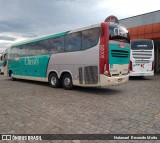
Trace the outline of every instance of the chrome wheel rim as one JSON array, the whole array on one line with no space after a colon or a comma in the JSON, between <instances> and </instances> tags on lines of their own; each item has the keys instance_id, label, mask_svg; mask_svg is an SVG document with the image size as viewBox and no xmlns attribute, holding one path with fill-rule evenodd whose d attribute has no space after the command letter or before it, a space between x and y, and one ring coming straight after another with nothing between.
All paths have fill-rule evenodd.
<instances>
[{"instance_id":1,"label":"chrome wheel rim","mask_svg":"<svg viewBox=\"0 0 160 143\"><path fill-rule=\"evenodd\" d=\"M57 81L56 77L54 75L51 79L51 83L52 85L56 85Z\"/></svg>"},{"instance_id":2,"label":"chrome wheel rim","mask_svg":"<svg viewBox=\"0 0 160 143\"><path fill-rule=\"evenodd\" d=\"M70 78L65 78L64 80L64 84L65 86L69 86L71 82Z\"/></svg>"}]
</instances>

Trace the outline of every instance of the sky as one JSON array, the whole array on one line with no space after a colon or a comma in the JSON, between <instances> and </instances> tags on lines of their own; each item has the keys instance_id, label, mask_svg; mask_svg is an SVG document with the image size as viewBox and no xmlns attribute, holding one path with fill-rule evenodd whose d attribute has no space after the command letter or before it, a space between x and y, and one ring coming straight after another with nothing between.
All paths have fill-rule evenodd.
<instances>
[{"instance_id":1,"label":"sky","mask_svg":"<svg viewBox=\"0 0 160 143\"><path fill-rule=\"evenodd\" d=\"M0 0L0 53L10 45L16 42L22 41L28 39L45 35L66 31L99 23L104 21L107 17L111 15L115 15L119 19L127 18L133 16L155 11L160 9L159 2L158 0L99 0Z\"/></svg>"}]
</instances>

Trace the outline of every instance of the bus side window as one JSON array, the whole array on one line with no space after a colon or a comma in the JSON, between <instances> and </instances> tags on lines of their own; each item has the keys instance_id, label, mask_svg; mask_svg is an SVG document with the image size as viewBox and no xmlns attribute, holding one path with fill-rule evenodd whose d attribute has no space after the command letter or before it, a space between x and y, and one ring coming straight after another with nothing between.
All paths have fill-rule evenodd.
<instances>
[{"instance_id":1,"label":"bus side window","mask_svg":"<svg viewBox=\"0 0 160 143\"><path fill-rule=\"evenodd\" d=\"M67 52L80 51L81 49L81 32L75 32L77 33L73 33L66 35L65 44L65 51Z\"/></svg>"},{"instance_id":2,"label":"bus side window","mask_svg":"<svg viewBox=\"0 0 160 143\"><path fill-rule=\"evenodd\" d=\"M36 54L48 54L49 52L49 40L43 40L38 42L37 43L37 48L36 46L37 51L38 51L40 52Z\"/></svg>"},{"instance_id":3,"label":"bus side window","mask_svg":"<svg viewBox=\"0 0 160 143\"><path fill-rule=\"evenodd\" d=\"M14 58L18 56L18 52L17 47L13 47L11 48L10 57L13 58Z\"/></svg>"},{"instance_id":4,"label":"bus side window","mask_svg":"<svg viewBox=\"0 0 160 143\"><path fill-rule=\"evenodd\" d=\"M26 50L26 56L32 56L36 55L36 48L35 50L36 43L31 43L24 45L24 46Z\"/></svg>"},{"instance_id":5,"label":"bus side window","mask_svg":"<svg viewBox=\"0 0 160 143\"><path fill-rule=\"evenodd\" d=\"M25 55L25 51L24 46L18 46L17 49L17 56L20 57L24 57Z\"/></svg>"},{"instance_id":6,"label":"bus side window","mask_svg":"<svg viewBox=\"0 0 160 143\"><path fill-rule=\"evenodd\" d=\"M50 42L50 53L57 53L64 52L64 36L59 36L61 37L56 37L49 40Z\"/></svg>"},{"instance_id":7,"label":"bus side window","mask_svg":"<svg viewBox=\"0 0 160 143\"><path fill-rule=\"evenodd\" d=\"M91 29L90 29L82 31L82 50L85 50L97 45L99 40L100 30L100 28L93 28Z\"/></svg>"}]
</instances>

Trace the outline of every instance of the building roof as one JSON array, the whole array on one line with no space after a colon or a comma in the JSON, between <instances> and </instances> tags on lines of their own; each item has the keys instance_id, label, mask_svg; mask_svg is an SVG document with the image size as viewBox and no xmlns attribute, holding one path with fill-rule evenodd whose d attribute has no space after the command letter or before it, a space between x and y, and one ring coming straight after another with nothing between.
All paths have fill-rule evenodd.
<instances>
[{"instance_id":1,"label":"building roof","mask_svg":"<svg viewBox=\"0 0 160 143\"><path fill-rule=\"evenodd\" d=\"M156 23L159 23L160 21L160 10L156 10L158 11L155 11L139 15L123 19L121 19L119 20L120 24L121 24L128 28L140 26L145 25Z\"/></svg>"}]
</instances>

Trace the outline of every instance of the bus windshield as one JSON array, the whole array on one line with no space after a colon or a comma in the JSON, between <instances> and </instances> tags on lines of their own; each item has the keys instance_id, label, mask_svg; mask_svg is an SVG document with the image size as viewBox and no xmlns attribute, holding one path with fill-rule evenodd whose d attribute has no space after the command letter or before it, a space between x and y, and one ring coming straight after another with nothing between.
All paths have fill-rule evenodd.
<instances>
[{"instance_id":1,"label":"bus windshield","mask_svg":"<svg viewBox=\"0 0 160 143\"><path fill-rule=\"evenodd\" d=\"M130 43L130 40L129 33L126 28L125 28L122 26L115 23L110 23L109 26L109 40L116 40L125 42Z\"/></svg>"},{"instance_id":2,"label":"bus windshield","mask_svg":"<svg viewBox=\"0 0 160 143\"><path fill-rule=\"evenodd\" d=\"M0 58L0 67L2 67L3 63L3 55L1 55Z\"/></svg>"},{"instance_id":3,"label":"bus windshield","mask_svg":"<svg viewBox=\"0 0 160 143\"><path fill-rule=\"evenodd\" d=\"M3 65L3 62L1 60L0 62L0 67L4 66Z\"/></svg>"},{"instance_id":4,"label":"bus windshield","mask_svg":"<svg viewBox=\"0 0 160 143\"><path fill-rule=\"evenodd\" d=\"M140 49L145 50L152 50L153 49L153 45L152 40L135 40L131 42L131 49L134 50L142 50Z\"/></svg>"}]
</instances>

